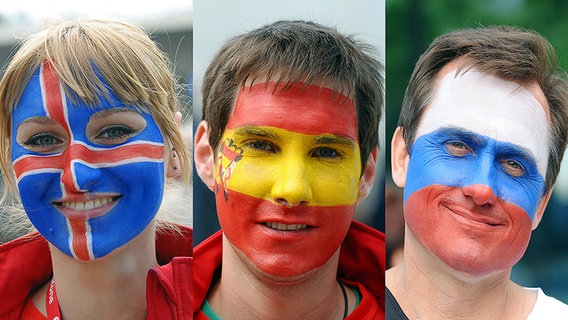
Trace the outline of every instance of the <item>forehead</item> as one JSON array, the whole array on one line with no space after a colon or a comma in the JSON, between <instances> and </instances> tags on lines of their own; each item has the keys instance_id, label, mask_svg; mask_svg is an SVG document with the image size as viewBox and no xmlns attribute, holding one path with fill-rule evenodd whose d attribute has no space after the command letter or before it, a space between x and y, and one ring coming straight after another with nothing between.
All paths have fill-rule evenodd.
<instances>
[{"instance_id":1,"label":"forehead","mask_svg":"<svg viewBox=\"0 0 568 320\"><path fill-rule=\"evenodd\" d=\"M533 93L520 85L472 69L458 74L455 68L440 76L437 88L423 114L417 132L417 137L445 127L457 127L503 142L518 146L529 151L537 161L541 173L545 172L548 159L548 122L546 110L546 106L541 105Z\"/></svg>"},{"instance_id":2,"label":"forehead","mask_svg":"<svg viewBox=\"0 0 568 320\"><path fill-rule=\"evenodd\" d=\"M15 107L12 115L14 123L21 122L28 118L39 116L54 117L55 115L50 113L57 111L53 109L63 108L65 111L70 110L79 111L85 115L104 109L115 107L125 107L111 90L108 91L110 97L106 98L101 94L98 95L99 102L94 105L89 105L80 100L75 103L68 99L63 90L57 75L49 63L45 63L35 71L23 90L22 95L18 103Z\"/></svg>"},{"instance_id":3,"label":"forehead","mask_svg":"<svg viewBox=\"0 0 568 320\"><path fill-rule=\"evenodd\" d=\"M244 126L265 126L276 127L300 133L310 134L327 133L350 138L358 141L356 112L353 100L329 88L298 83L284 90L273 82L267 82L244 87L238 92L233 113L228 122L227 129L232 129Z\"/></svg>"}]
</instances>

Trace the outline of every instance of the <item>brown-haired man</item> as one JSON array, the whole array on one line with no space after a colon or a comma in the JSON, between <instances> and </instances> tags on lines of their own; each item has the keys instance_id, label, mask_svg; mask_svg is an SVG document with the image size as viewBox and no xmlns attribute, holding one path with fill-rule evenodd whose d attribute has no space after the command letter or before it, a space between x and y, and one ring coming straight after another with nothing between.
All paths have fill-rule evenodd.
<instances>
[{"instance_id":1,"label":"brown-haired man","mask_svg":"<svg viewBox=\"0 0 568 320\"><path fill-rule=\"evenodd\" d=\"M198 319L224 318L243 319L384 319L384 234L352 220L355 205L369 193L376 172L378 127L383 99L382 65L370 54L370 48L327 27L304 21L279 21L229 40L217 54L206 73L203 89L203 121L195 134L195 162L200 177L216 194L217 209L222 231L203 242L195 250L194 282L196 307L194 317Z\"/></svg>"},{"instance_id":2,"label":"brown-haired man","mask_svg":"<svg viewBox=\"0 0 568 320\"><path fill-rule=\"evenodd\" d=\"M556 67L553 48L543 37L533 32L511 27L498 26L455 31L438 37L419 59L407 89L397 129L392 140L392 172L395 183L404 189L404 211L406 226L403 263L387 271L387 319L545 319L566 318L568 306L536 289L521 287L510 280L511 269L523 255L528 245L531 232L538 226L551 193L565 148L568 131L568 86L564 76Z\"/></svg>"}]
</instances>

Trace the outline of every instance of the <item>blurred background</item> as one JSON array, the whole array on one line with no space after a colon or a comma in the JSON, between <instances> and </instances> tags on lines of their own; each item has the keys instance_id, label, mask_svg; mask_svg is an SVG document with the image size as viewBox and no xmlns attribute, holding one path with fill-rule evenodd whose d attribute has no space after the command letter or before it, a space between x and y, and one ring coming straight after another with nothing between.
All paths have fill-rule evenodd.
<instances>
[{"instance_id":1,"label":"blurred background","mask_svg":"<svg viewBox=\"0 0 568 320\"><path fill-rule=\"evenodd\" d=\"M406 86L416 61L434 38L443 33L460 28L503 24L514 25L537 31L550 41L556 50L559 63L565 71L568 66L568 20L565 15L568 10L568 2L557 0L479 0L475 1L455 0L386 0L386 63L387 67L386 104L387 165L386 182L386 219L388 255L395 261L400 257L404 225L402 214L402 191L395 186L390 177L390 142L395 129ZM541 223L533 233L527 252L520 262L514 267L512 277L515 282L528 287L540 287L549 294L568 304L568 157L565 157L563 166L547 209Z\"/></svg>"},{"instance_id":2,"label":"blurred background","mask_svg":"<svg viewBox=\"0 0 568 320\"><path fill-rule=\"evenodd\" d=\"M385 32L384 15L385 5L384 0L360 0L355 2L339 0L299 0L266 2L262 0L242 0L238 1L226 0L194 0L194 7L194 103L194 126L198 125L201 118L201 82L203 75L213 56L229 38L282 19L296 19L310 20L336 29L345 34L349 34L377 48L380 59L384 62ZM213 194L200 180L194 171L194 244L196 245L219 228ZM379 133L381 149L378 162L378 172L372 193L357 209L356 219L383 231L384 227L384 120L384 115Z\"/></svg>"},{"instance_id":3,"label":"blurred background","mask_svg":"<svg viewBox=\"0 0 568 320\"><path fill-rule=\"evenodd\" d=\"M190 82L193 65L193 57L192 0L161 0L158 5L154 0L102 0L92 1L56 0L45 1L41 0L20 0L18 1L4 1L0 7L0 63L2 67L0 71L1 77L11 56L25 37L40 30L45 24L54 21L83 17L120 19L134 24L143 28L167 55L173 63L173 70L184 90L181 94L182 105L184 116L182 128L187 139L188 146L192 146L192 115L190 99ZM163 208L167 208L168 220L173 220L186 225L192 225L191 194L187 194L187 190L176 189L165 194ZM9 228L9 223L14 217L9 209L0 207L0 243L8 241L22 234L26 229Z\"/></svg>"}]
</instances>

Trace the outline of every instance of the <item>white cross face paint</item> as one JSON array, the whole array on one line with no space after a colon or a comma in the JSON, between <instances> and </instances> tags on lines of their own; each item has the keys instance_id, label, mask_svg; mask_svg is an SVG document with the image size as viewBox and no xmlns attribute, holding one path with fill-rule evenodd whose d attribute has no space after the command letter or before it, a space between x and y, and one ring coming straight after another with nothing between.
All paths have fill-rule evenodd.
<instances>
[{"instance_id":1,"label":"white cross face paint","mask_svg":"<svg viewBox=\"0 0 568 320\"><path fill-rule=\"evenodd\" d=\"M523 148L530 152L536 161L539 173L545 178L547 169L549 141L547 115L544 108L530 91L517 84L475 70L471 70L456 75L456 70L454 69L441 78L438 84L436 92L422 116L416 137L432 132L440 128L449 127L456 127L479 134L498 141L510 143Z\"/></svg>"}]
</instances>

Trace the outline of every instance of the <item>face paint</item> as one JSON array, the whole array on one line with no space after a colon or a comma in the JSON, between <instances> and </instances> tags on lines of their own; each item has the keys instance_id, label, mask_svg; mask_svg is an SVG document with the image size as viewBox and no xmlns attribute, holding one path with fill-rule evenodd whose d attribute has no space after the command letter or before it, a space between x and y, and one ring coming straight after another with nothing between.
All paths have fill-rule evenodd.
<instances>
[{"instance_id":1,"label":"face paint","mask_svg":"<svg viewBox=\"0 0 568 320\"><path fill-rule=\"evenodd\" d=\"M26 86L22 96L12 115L12 160L18 188L25 211L33 224L44 237L62 252L79 260L91 260L102 257L127 243L143 231L154 218L162 199L164 183L164 151L162 134L151 115L139 112L134 107L122 105L112 92L110 101L100 96L100 103L93 107L82 103L74 104L66 96L51 63L45 62L34 74Z\"/></svg>"},{"instance_id":2,"label":"face paint","mask_svg":"<svg viewBox=\"0 0 568 320\"><path fill-rule=\"evenodd\" d=\"M326 263L342 243L350 225L357 197L359 178L361 171L355 108L350 100L329 89L310 86L303 88L297 85L283 92L273 91L273 83L245 87L239 93L234 111L225 131L216 161L216 201L221 226L230 243L244 254L261 272L280 277L291 277L301 275Z\"/></svg>"},{"instance_id":3,"label":"face paint","mask_svg":"<svg viewBox=\"0 0 568 320\"><path fill-rule=\"evenodd\" d=\"M544 179L548 158L548 123L545 111L529 91L513 83L471 70L466 73L457 76L451 70L441 81L435 96L423 114L416 139L411 148L404 194L405 202L405 216L408 226L414 237L453 269L475 275L480 275L512 267L524 254L531 234L532 222L539 202L544 192Z\"/></svg>"}]
</instances>

